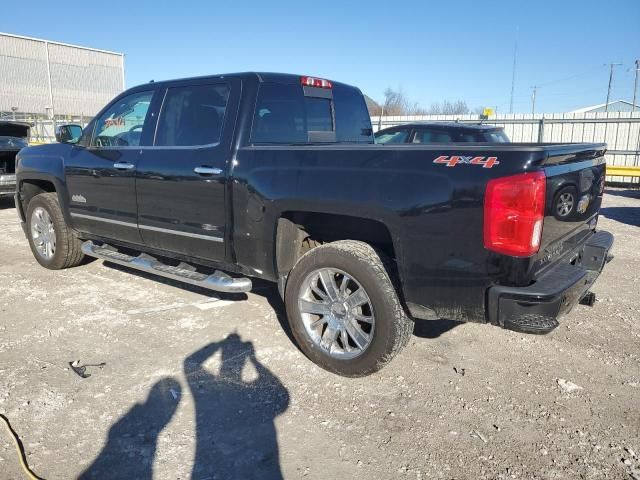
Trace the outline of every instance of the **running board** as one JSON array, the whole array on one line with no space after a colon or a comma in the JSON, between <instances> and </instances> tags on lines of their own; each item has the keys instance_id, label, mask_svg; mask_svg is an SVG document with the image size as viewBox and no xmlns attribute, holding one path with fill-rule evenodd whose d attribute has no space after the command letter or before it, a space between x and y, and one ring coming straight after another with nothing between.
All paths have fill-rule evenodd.
<instances>
[{"instance_id":1,"label":"running board","mask_svg":"<svg viewBox=\"0 0 640 480\"><path fill-rule=\"evenodd\" d=\"M120 252L109 245L99 246L90 241L82 243L82 251L86 255L135 269L212 290L227 293L240 293L249 292L253 286L250 278L233 278L217 269L213 274L209 275L198 272L192 265L181 263L177 266L172 266L162 263L154 257L143 253L135 257Z\"/></svg>"}]
</instances>

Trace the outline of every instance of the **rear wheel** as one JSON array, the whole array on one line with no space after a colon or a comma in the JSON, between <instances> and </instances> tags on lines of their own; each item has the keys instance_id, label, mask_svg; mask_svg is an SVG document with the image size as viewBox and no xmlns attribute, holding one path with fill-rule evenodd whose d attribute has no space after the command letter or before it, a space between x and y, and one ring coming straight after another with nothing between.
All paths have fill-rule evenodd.
<instances>
[{"instance_id":1,"label":"rear wheel","mask_svg":"<svg viewBox=\"0 0 640 480\"><path fill-rule=\"evenodd\" d=\"M302 350L310 359L323 368L340 375L353 377L367 375L378 370L388 363L407 343L413 329L413 322L406 316L396 293L386 258L367 244L359 241L338 241L313 248L299 259L288 277L285 296L287 313L292 332Z\"/></svg>"},{"instance_id":2,"label":"rear wheel","mask_svg":"<svg viewBox=\"0 0 640 480\"><path fill-rule=\"evenodd\" d=\"M66 225L62 212L59 205L56 193L44 193L34 197L28 204L26 219L28 240L33 254L36 259L43 267L54 270L72 267L80 264L84 257L81 248L81 242Z\"/></svg>"}]
</instances>

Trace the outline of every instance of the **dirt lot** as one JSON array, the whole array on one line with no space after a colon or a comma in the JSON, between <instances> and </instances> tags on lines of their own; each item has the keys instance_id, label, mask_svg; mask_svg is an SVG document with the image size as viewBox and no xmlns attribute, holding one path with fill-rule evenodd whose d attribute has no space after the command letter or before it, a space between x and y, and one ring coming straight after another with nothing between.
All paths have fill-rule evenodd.
<instances>
[{"instance_id":1,"label":"dirt lot","mask_svg":"<svg viewBox=\"0 0 640 480\"><path fill-rule=\"evenodd\" d=\"M599 299L594 308L578 306L553 334L541 337L524 335L484 325L443 321L418 323L409 346L384 371L367 378L351 380L334 376L314 366L296 349L281 326L283 308L274 288L259 283L254 293L239 297L224 297L135 274L96 261L71 270L52 272L39 267L32 257L11 201L0 202L0 413L6 414L23 440L32 469L47 479L92 478L162 479L249 478L447 478L594 478L640 478L640 193L610 189L599 226L616 234L615 257L594 287ZM0 479L22 478L15 452L4 429L0 429ZM85 368L91 376L83 380L67 364L74 360L99 366Z\"/></svg>"}]
</instances>

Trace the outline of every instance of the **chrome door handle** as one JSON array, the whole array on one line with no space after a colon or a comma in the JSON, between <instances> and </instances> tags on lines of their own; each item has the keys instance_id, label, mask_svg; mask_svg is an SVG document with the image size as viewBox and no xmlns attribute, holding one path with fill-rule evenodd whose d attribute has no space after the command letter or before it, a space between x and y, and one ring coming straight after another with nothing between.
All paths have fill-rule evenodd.
<instances>
[{"instance_id":1,"label":"chrome door handle","mask_svg":"<svg viewBox=\"0 0 640 480\"><path fill-rule=\"evenodd\" d=\"M222 174L223 170L219 168L214 168L205 166L202 166L194 168L194 172L199 174L202 175L218 175Z\"/></svg>"},{"instance_id":2,"label":"chrome door handle","mask_svg":"<svg viewBox=\"0 0 640 480\"><path fill-rule=\"evenodd\" d=\"M134 164L133 164L126 162L117 162L113 165L115 169L122 170L130 170L134 168Z\"/></svg>"}]
</instances>

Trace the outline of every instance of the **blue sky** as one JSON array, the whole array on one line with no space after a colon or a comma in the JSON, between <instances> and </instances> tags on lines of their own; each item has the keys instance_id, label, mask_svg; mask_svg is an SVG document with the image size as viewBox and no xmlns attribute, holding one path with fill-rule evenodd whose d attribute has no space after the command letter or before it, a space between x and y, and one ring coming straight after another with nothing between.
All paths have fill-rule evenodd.
<instances>
[{"instance_id":1,"label":"blue sky","mask_svg":"<svg viewBox=\"0 0 640 480\"><path fill-rule=\"evenodd\" d=\"M616 69L612 98L632 99L634 59L640 58L640 0L576 0L500 1L496 0L416 1L265 1L221 2L217 0L69 2L31 0L26 3L3 1L0 31L126 53L126 86L169 78L249 70L276 71L315 75L354 84L378 101L386 87L401 88L410 99L426 107L435 101L463 99L471 108L482 105L497 106L499 112L508 112L514 43L518 43L514 111L527 113L531 107L531 86L539 85L536 111L565 111L605 101L609 62L620 62L625 65Z\"/></svg>"}]
</instances>

